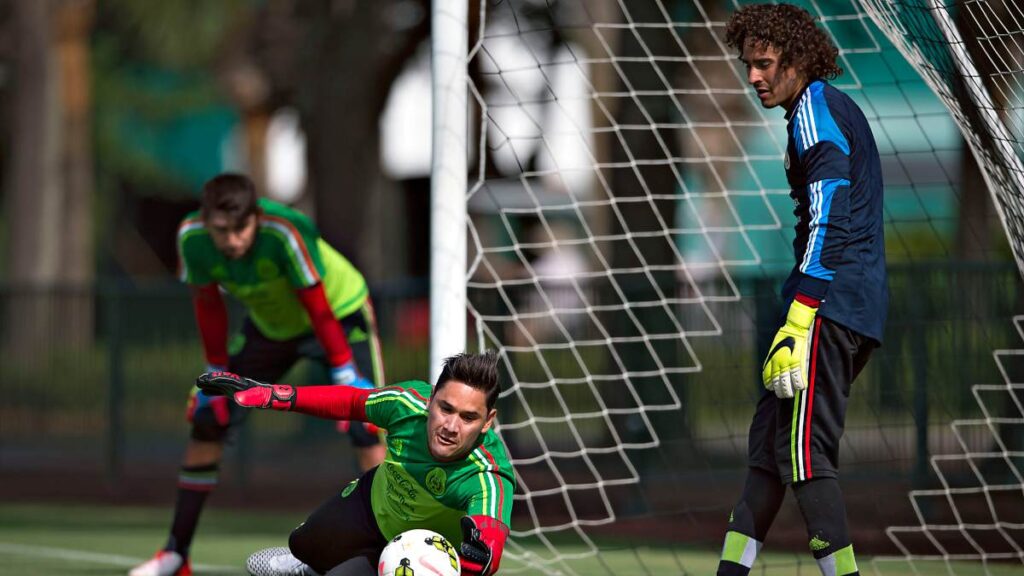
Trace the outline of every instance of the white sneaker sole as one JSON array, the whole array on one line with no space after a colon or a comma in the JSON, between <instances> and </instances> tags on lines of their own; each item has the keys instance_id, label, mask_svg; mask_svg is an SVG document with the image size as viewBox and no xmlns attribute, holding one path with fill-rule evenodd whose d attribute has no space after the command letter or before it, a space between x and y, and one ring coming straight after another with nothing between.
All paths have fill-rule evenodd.
<instances>
[{"instance_id":1,"label":"white sneaker sole","mask_svg":"<svg viewBox=\"0 0 1024 576\"><path fill-rule=\"evenodd\" d=\"M301 569L281 570L278 558L287 556L297 563L287 547L274 547L261 550L251 554L246 563L246 569L251 576L314 576L315 572L307 566L301 564Z\"/></svg>"}]
</instances>

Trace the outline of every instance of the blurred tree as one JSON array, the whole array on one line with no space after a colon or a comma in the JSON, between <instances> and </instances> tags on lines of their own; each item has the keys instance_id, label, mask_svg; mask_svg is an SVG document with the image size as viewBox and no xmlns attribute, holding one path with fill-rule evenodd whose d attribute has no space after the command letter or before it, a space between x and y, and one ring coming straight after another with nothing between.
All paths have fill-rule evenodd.
<instances>
[{"instance_id":1,"label":"blurred tree","mask_svg":"<svg viewBox=\"0 0 1024 576\"><path fill-rule=\"evenodd\" d=\"M619 36L619 55L623 61L620 74L621 91L625 93L649 91L646 95L638 95L620 102L614 114L618 126L643 127L639 129L622 130L621 139L611 150L612 161L624 166L630 165L634 158L662 160L655 163L641 163L630 169L615 170L612 175L611 191L621 202L618 206L620 217L611 225L616 234L623 234L663 230L664 224L674 222L676 208L675 199L652 199L650 195L665 194L677 189L680 184L676 170L682 169L665 163L679 156L680 140L674 132L657 128L677 122L678 104L672 95L663 92L670 88L663 79L679 79L679 62L672 60L647 62L647 54L670 54L677 49L673 36L658 29L637 28ZM639 278L635 297L644 301L656 299L646 291L660 290L662 294L672 294L678 282L672 269L677 263L671 236L664 232L658 236L637 238L634 242L615 242L611 261L616 268L630 268L640 264L666 267L651 273L652 283ZM657 5L645 4L629 7L630 17L639 22L656 22L665 18ZM668 3L667 12L676 13L675 5Z\"/></svg>"},{"instance_id":2,"label":"blurred tree","mask_svg":"<svg viewBox=\"0 0 1024 576\"><path fill-rule=\"evenodd\" d=\"M238 114L218 85L215 73L221 54L236 35L235 31L246 26L257 0L142 2L127 0L107 0L98 4L92 44L92 61L96 99L94 108L99 225L104 258L99 267L108 273L136 277L165 276L175 268L175 231L180 218L195 206L200 184L225 168L229 138L238 121Z\"/></svg>"},{"instance_id":3,"label":"blurred tree","mask_svg":"<svg viewBox=\"0 0 1024 576\"><path fill-rule=\"evenodd\" d=\"M379 0L372 2L349 0L267 0L257 11L246 42L235 43L221 72L236 100L258 132L261 114L287 104L300 110L302 126L307 138L308 182L318 223L325 238L349 257L371 278L381 278L383 268L381 242L394 215L380 206L389 184L381 173L379 122L391 85L418 46L429 36L429 0Z\"/></svg>"},{"instance_id":4,"label":"blurred tree","mask_svg":"<svg viewBox=\"0 0 1024 576\"><path fill-rule=\"evenodd\" d=\"M1015 126L1011 117L1014 104L1015 76L1018 87L1022 75L1020 67L1013 71L1005 69L1013 63L1024 62L1024 49L1016 42L1008 43L1000 39L1006 28L1005 22L1013 21L1009 0L992 2L976 7L966 6L966 0L957 0L956 23L968 51L993 101L994 108L1010 134ZM961 154L961 180L958 192L960 203L956 248L958 256L964 260L992 260L995 247L1001 249L1000 256L1011 257L1005 231L998 218L988 187L984 182L980 168L969 146L964 145ZM1006 420L998 424L1000 443L993 441L992 450L1020 450L1024 445L1024 430L1020 425L1006 424L1019 413L1018 408L1024 394L1010 389L1010 396L1004 400L1001 410ZM968 277L961 289L967 294L985 294L978 287L982 280L976 277ZM966 302L971 317L980 317L988 303L975 299ZM967 107L966 112L973 126L985 126L980 117L981 113L973 107ZM959 98L966 103L972 101L962 80L954 86ZM966 383L973 374L963 373L960 380ZM1003 59L998 64L992 60L997 52ZM1024 296L1018 293L1018 309ZM987 19L978 16L986 13L991 14ZM966 393L961 396L966 400L970 400ZM989 142L990 146L998 146L996 142Z\"/></svg>"},{"instance_id":5,"label":"blurred tree","mask_svg":"<svg viewBox=\"0 0 1024 576\"><path fill-rule=\"evenodd\" d=\"M231 0L215 3L193 0L166 3L109 0L101 7L102 31L96 38L97 84L108 107L98 112L99 139L104 177L133 181L149 194L173 195L194 190L196 184L183 182L174 156L189 152L179 146L160 154L151 150L154 138L146 128L162 121L180 124L181 114L193 119L223 96L239 114L244 144L243 167L265 191L266 128L274 111L287 105L300 109L302 127L307 136L308 180L315 215L325 238L358 263L370 277L381 277L374 268L387 215L377 208L388 184L381 174L379 155L379 119L392 83L429 31L429 0L381 0L369 3L350 0Z\"/></svg>"},{"instance_id":6,"label":"blurred tree","mask_svg":"<svg viewBox=\"0 0 1024 576\"><path fill-rule=\"evenodd\" d=\"M309 33L303 47L309 50L300 104L308 139L308 158L311 188L315 194L318 219L326 239L343 251L354 256L369 277L379 277L382 265L379 248L368 247L376 258L365 253L368 240L380 243L388 228L380 203L385 183L381 173L379 120L392 84L407 60L429 33L429 1L379 0L375 2L309 2L303 4L299 14Z\"/></svg>"},{"instance_id":7,"label":"blurred tree","mask_svg":"<svg viewBox=\"0 0 1024 576\"><path fill-rule=\"evenodd\" d=\"M382 192L390 189L380 171L378 122L393 81L429 31L429 0L382 0L374 3L345 0L249 0L150 2L127 0L56 0L36 3L2 1L10 8L16 46L11 110L13 142L5 210L9 224L6 257L9 280L22 283L91 282L94 276L93 230L100 230L107 268L132 274L160 273L173 259L173 223L193 200L199 183L224 167L223 138L241 117L247 151L241 164L262 182L266 127L271 112L284 105L299 108L308 141L309 182L317 218L326 237L365 268L376 258L385 222L394 220L378 209ZM154 203L174 209L156 211L167 221L141 220L144 207ZM93 207L92 182L102 191Z\"/></svg>"},{"instance_id":8,"label":"blurred tree","mask_svg":"<svg viewBox=\"0 0 1024 576\"><path fill-rule=\"evenodd\" d=\"M19 349L32 350L39 339L49 336L67 342L78 342L93 336L92 300L89 292L94 275L92 224L93 184L90 115L89 39L95 6L92 0L61 0L49 2L14 2L12 8L14 38L11 152L6 193L7 243L7 279L19 292L8 302L8 340ZM71 289L48 299L27 291L56 287Z\"/></svg>"},{"instance_id":9,"label":"blurred tree","mask_svg":"<svg viewBox=\"0 0 1024 576\"><path fill-rule=\"evenodd\" d=\"M1007 90L1003 83L1012 84L1013 72L997 70L991 51L1006 51L1004 63L1024 60L1024 51L1014 43L999 42L1000 33L1012 18L1009 14L1009 2L995 1L973 9L963 0L956 0L956 24L971 58L979 73L981 82L988 91L1000 119L1010 128L1008 97L1014 89ZM1006 255L1005 231L998 219L989 191L971 148L966 143L962 146L960 183L958 193L960 206L955 249L959 258L970 261L986 260ZM962 78L957 74L953 88L959 101L969 103L973 100ZM974 106L965 106L963 111L973 126L985 126L980 113ZM996 16L990 19L978 18L978 12L990 12ZM996 247L1002 249L1002 253L991 254ZM988 142L991 147L997 147L998 143Z\"/></svg>"}]
</instances>

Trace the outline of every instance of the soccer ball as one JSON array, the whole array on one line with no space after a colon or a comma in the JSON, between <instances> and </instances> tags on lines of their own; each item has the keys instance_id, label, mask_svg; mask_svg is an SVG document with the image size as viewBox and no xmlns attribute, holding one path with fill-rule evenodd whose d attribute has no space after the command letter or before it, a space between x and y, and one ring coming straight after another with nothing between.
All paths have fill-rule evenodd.
<instances>
[{"instance_id":1,"label":"soccer ball","mask_svg":"<svg viewBox=\"0 0 1024 576\"><path fill-rule=\"evenodd\" d=\"M400 534L390 541L381 554L378 569L378 576L460 576L460 564L458 555L454 547L441 535L433 531L422 529L413 529Z\"/></svg>"}]
</instances>

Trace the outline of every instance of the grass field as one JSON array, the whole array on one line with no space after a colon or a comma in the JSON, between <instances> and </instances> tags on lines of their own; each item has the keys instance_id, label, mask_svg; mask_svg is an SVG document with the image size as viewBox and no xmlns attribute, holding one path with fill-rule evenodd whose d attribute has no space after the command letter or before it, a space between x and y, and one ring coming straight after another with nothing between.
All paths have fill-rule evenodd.
<instances>
[{"instance_id":1,"label":"grass field","mask_svg":"<svg viewBox=\"0 0 1024 576\"><path fill-rule=\"evenodd\" d=\"M0 574L41 576L124 575L127 568L151 555L164 541L170 514L169 508L139 508L66 505L0 505ZM251 552L264 547L285 545L288 532L303 518L301 514L265 513L211 508L204 517L200 534L193 548L194 567L197 574L244 574L243 561ZM592 559L573 560L568 564L576 574L652 574L660 576L690 574L701 575L714 573L718 555L713 551L641 547L613 550L602 554L603 565ZM969 576L989 574L996 576L1024 575L1022 565L990 565L987 570L980 564L909 563L902 561L860 558L861 573L888 576L946 574ZM764 554L752 574L765 576L815 575L819 572L808 555L786 554ZM507 568L513 568L519 563L507 562ZM564 553L582 552L565 548Z\"/></svg>"}]
</instances>

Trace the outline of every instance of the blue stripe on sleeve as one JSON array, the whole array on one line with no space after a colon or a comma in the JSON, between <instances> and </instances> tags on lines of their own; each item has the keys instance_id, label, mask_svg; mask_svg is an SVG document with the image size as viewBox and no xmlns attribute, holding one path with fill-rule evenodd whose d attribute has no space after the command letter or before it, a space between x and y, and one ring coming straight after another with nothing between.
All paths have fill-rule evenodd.
<instances>
[{"instance_id":1,"label":"blue stripe on sleeve","mask_svg":"<svg viewBox=\"0 0 1024 576\"><path fill-rule=\"evenodd\" d=\"M850 147L846 138L836 123L826 102L824 92L825 83L816 80L808 87L798 103L793 129L798 157L802 158L805 152L819 142L832 142L847 156L850 152Z\"/></svg>"},{"instance_id":2,"label":"blue stripe on sleeve","mask_svg":"<svg viewBox=\"0 0 1024 576\"><path fill-rule=\"evenodd\" d=\"M848 179L826 179L811 183L808 187L808 195L810 203L810 216L808 242L799 270L809 276L829 281L833 279L835 272L822 265L821 260L822 248L825 242L833 196L838 187L851 185Z\"/></svg>"}]
</instances>

